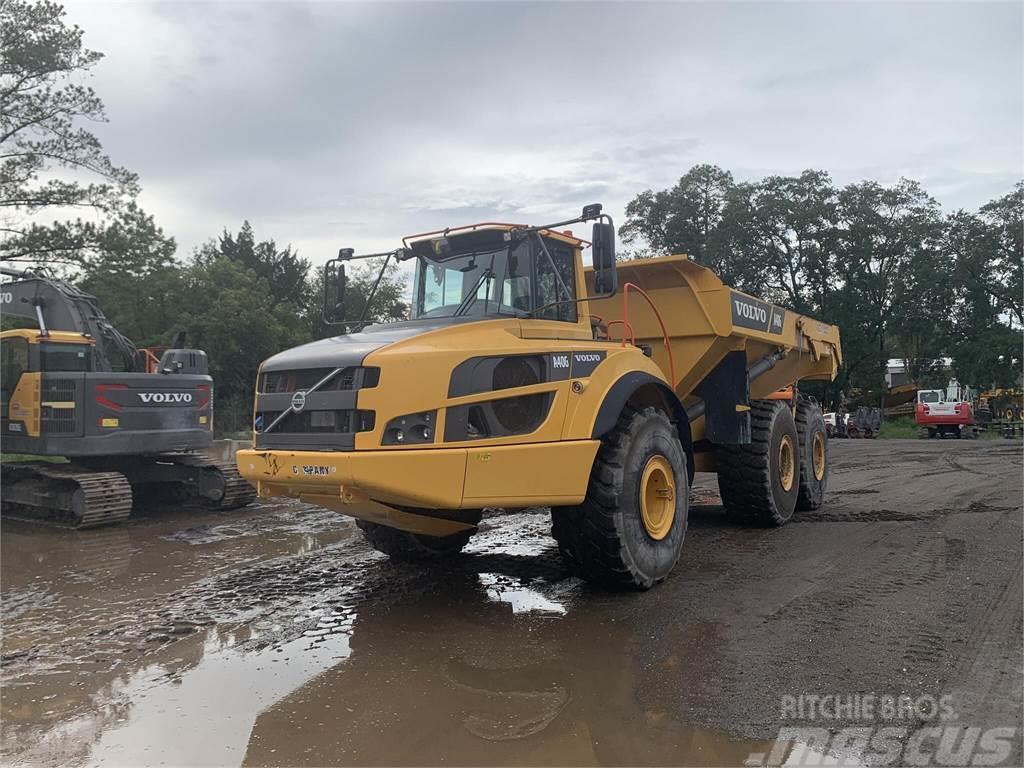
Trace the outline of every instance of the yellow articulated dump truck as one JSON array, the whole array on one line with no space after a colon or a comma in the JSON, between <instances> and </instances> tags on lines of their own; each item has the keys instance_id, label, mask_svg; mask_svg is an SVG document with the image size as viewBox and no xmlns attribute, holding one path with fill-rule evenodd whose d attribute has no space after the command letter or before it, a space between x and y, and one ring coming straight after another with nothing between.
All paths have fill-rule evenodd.
<instances>
[{"instance_id":1,"label":"yellow articulated dump truck","mask_svg":"<svg viewBox=\"0 0 1024 768\"><path fill-rule=\"evenodd\" d=\"M325 266L325 314L330 320L344 312L345 264L356 258L384 257L381 275L392 260L415 262L410 319L359 328L274 355L259 370L254 417L254 448L237 453L238 468L263 497L288 496L352 515L372 546L396 559L434 559L458 553L474 534L484 508L552 507L552 532L570 569L585 578L612 586L647 588L667 577L680 555L687 524L690 480L697 471L717 472L725 509L756 524L782 526L798 511L822 505L830 470L823 414L813 401L798 395L797 381L834 378L841 357L839 329L730 289L709 270L680 255L616 263L614 225L598 204L571 219L539 227L488 223L409 236L393 252L357 256L347 248ZM594 221L590 244L562 228ZM590 246L594 267L585 267L581 255Z\"/></svg>"}]
</instances>

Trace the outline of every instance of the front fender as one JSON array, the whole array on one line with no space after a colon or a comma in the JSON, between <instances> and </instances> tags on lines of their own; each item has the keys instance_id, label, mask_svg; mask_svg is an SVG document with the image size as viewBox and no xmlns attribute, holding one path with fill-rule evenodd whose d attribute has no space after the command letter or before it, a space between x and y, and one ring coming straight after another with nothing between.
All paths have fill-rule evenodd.
<instances>
[{"instance_id":1,"label":"front fender","mask_svg":"<svg viewBox=\"0 0 1024 768\"><path fill-rule=\"evenodd\" d=\"M636 397L642 404L656 404L668 411L676 425L680 440L687 455L688 470L692 481L694 469L692 440L689 422L682 404L656 364L634 347L627 347L612 355L594 371L583 392L572 396L566 419L565 439L599 439L613 428L626 404Z\"/></svg>"}]
</instances>

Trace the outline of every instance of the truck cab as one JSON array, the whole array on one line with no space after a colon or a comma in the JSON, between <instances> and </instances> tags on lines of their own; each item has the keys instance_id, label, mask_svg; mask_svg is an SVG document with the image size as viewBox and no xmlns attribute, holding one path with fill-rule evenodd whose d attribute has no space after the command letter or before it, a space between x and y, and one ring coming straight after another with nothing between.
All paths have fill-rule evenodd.
<instances>
[{"instance_id":1,"label":"truck cab","mask_svg":"<svg viewBox=\"0 0 1024 768\"><path fill-rule=\"evenodd\" d=\"M264 495L297 495L371 520L388 521L410 508L431 510L578 503L584 496L598 442L592 435L595 407L581 407L612 383L602 377L590 392L591 374L608 359L623 359L603 369L608 372L640 369L664 382L664 375L639 349L596 337L590 314L581 251L586 243L568 232L550 229L527 232L513 224L485 224L406 237L398 259L415 261L410 318L376 325L288 350L265 360L259 372L254 413L254 448L240 454L239 470L258 484ZM434 514L402 519L421 533L447 533L467 527Z\"/></svg>"}]
</instances>

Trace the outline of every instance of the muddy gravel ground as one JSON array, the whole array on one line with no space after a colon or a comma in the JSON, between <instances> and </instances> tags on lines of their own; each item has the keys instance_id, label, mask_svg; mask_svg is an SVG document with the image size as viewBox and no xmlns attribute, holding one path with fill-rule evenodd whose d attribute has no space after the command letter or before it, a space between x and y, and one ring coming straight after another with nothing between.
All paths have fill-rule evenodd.
<instances>
[{"instance_id":1,"label":"muddy gravel ground","mask_svg":"<svg viewBox=\"0 0 1024 768\"><path fill-rule=\"evenodd\" d=\"M956 764L926 745L945 731L999 733L980 749L992 764L1021 765L1022 611L1022 449L1017 441L836 441L828 503L779 530L746 527L729 522L718 504L715 476L698 475L682 558L668 582L646 593L610 594L566 575L550 537L546 509L488 515L465 555L432 568L393 564L367 546L350 519L292 502L263 502L247 510L219 514L149 505L122 527L75 533L5 521L2 530L2 759L6 765L367 765L514 764L749 765L837 756L859 763ZM857 727L872 734L895 725L894 751L848 737ZM867 698L913 704L886 714L852 707ZM831 696L847 706L815 711L815 696ZM928 707L941 701L941 723Z\"/></svg>"}]
</instances>

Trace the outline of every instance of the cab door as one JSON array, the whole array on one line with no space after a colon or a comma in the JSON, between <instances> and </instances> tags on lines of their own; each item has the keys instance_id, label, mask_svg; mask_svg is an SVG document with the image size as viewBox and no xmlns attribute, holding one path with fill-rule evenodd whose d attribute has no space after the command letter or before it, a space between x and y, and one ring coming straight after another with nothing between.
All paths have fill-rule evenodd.
<instances>
[{"instance_id":1,"label":"cab door","mask_svg":"<svg viewBox=\"0 0 1024 768\"><path fill-rule=\"evenodd\" d=\"M27 338L17 336L0 339L0 434L22 437L38 436L39 419L38 398L39 374L30 372L29 345Z\"/></svg>"}]
</instances>

